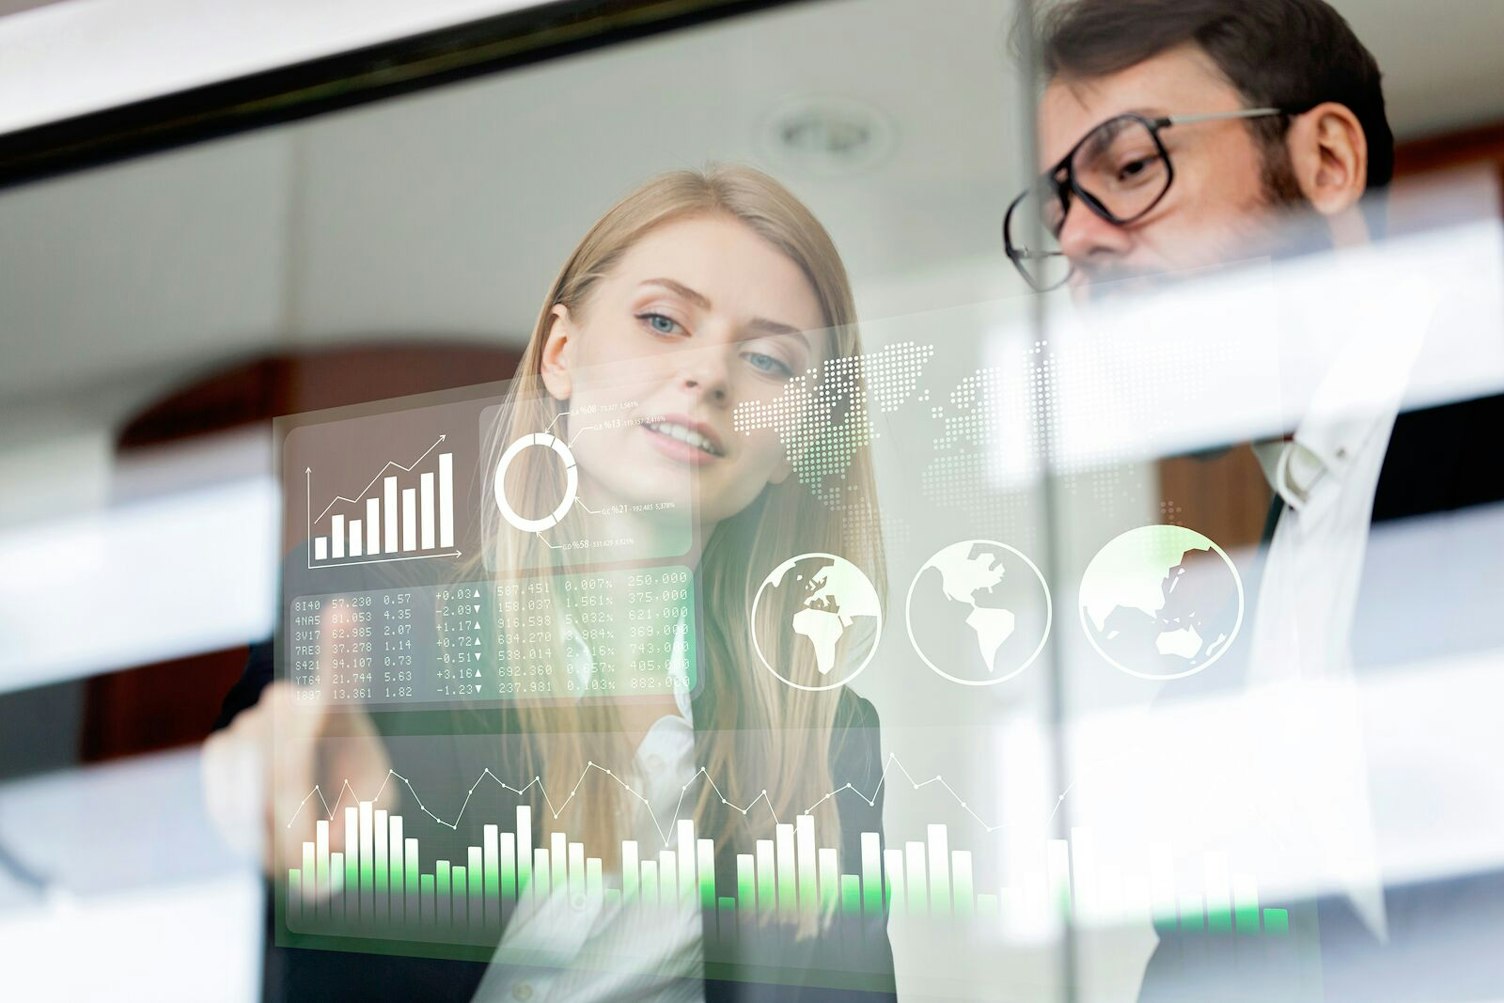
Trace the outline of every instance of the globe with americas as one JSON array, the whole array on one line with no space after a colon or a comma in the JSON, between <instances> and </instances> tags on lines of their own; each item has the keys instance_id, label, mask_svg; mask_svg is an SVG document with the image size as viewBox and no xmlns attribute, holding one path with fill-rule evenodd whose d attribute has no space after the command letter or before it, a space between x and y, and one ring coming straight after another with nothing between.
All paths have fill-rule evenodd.
<instances>
[{"instance_id":1,"label":"globe with americas","mask_svg":"<svg viewBox=\"0 0 1504 1003\"><path fill-rule=\"evenodd\" d=\"M950 544L933 554L922 566L910 585L905 608L909 636L918 656L938 675L964 685L989 685L1009 680L1033 663L1043 648L1051 624L1051 601L1047 585L1038 567L1017 549L995 541L975 539Z\"/></svg>"}]
</instances>

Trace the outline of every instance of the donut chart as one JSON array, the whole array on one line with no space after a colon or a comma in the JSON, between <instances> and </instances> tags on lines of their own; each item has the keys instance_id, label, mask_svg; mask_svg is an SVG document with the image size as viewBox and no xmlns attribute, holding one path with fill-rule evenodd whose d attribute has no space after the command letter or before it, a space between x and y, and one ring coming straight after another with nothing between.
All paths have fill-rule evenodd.
<instances>
[{"instance_id":1,"label":"donut chart","mask_svg":"<svg viewBox=\"0 0 1504 1003\"><path fill-rule=\"evenodd\" d=\"M551 528L560 522L575 503L578 486L578 470L575 458L566 443L555 436L542 431L521 437L509 445L498 462L493 481L493 493L499 509L507 523L524 532L540 532ZM558 506L550 513L539 518L526 518L515 510L506 495L505 478L511 464L529 447L544 447L552 450L563 464L565 475L565 488Z\"/></svg>"}]
</instances>

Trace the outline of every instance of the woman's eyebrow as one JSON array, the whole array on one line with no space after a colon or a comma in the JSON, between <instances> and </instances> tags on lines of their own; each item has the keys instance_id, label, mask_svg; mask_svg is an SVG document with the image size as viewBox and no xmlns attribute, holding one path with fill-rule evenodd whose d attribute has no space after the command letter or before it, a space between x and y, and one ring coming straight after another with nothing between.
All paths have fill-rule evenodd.
<instances>
[{"instance_id":1,"label":"woman's eyebrow","mask_svg":"<svg viewBox=\"0 0 1504 1003\"><path fill-rule=\"evenodd\" d=\"M662 277L644 280L640 286L655 285L660 286L678 295L704 310L712 310L712 302L701 293L673 279ZM754 317L745 325L745 329L762 334L785 335L803 335L803 329L796 326L765 318Z\"/></svg>"},{"instance_id":2,"label":"woman's eyebrow","mask_svg":"<svg viewBox=\"0 0 1504 1003\"><path fill-rule=\"evenodd\" d=\"M711 309L712 303L707 297L693 289L675 280L668 278L654 278L642 281L641 286L654 285L661 286L691 302L702 309Z\"/></svg>"},{"instance_id":3,"label":"woman's eyebrow","mask_svg":"<svg viewBox=\"0 0 1504 1003\"><path fill-rule=\"evenodd\" d=\"M795 335L804 335L804 330L798 327L764 318L755 317L746 324L746 330L761 334L782 336Z\"/></svg>"}]
</instances>

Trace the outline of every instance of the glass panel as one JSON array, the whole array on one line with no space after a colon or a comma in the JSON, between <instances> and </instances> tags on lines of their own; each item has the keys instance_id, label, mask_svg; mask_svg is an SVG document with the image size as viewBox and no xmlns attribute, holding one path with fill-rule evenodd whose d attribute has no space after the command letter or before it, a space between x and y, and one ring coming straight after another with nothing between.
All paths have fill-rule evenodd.
<instances>
[{"instance_id":1,"label":"glass panel","mask_svg":"<svg viewBox=\"0 0 1504 1003\"><path fill-rule=\"evenodd\" d=\"M252 640L250 668L227 702L235 723L207 744L115 765L64 770L0 786L0 870L24 891L0 897L0 918L29 959L50 942L124 945L114 974L200 957L215 971L264 972L268 996L520 999L713 994L706 983L871 990L907 998L1047 1000L1492 998L1500 928L1499 565L1504 263L1494 179L1453 179L1358 202L1350 119L1217 118L1254 101L1180 49L1107 72L1070 71L1066 44L1036 52L1030 5L853 0L776 6L7 191L0 198L0 413L17 417L0 515L0 605L13 629L0 689L54 683ZM274 426L106 461L114 428L207 365L268 354L243 399L286 401L320 387L355 405L278 416ZM1140 29L1114 0L1082 24L1081 46L1129 45ZM0 742L55 767L29 747L36 697L21 712L0 700ZM1384 79L1414 107L1435 105L1432 82L1396 60ZM503 348L521 360L513 380L485 383L467 351ZM201 675L190 664L147 707L178 710ZM69 996L101 995L76 963L45 968ZM371 354L323 373L305 363L354 340ZM1330 54L1341 46L1249 43L1241 50ZM110 853L95 853L97 804L110 805ZM1470 13L1469 34L1498 38L1496 14ZM1127 115L1206 116L1158 131ZM194 997L168 982L129 995ZM1036 181L1075 148L1066 173Z\"/></svg>"}]
</instances>

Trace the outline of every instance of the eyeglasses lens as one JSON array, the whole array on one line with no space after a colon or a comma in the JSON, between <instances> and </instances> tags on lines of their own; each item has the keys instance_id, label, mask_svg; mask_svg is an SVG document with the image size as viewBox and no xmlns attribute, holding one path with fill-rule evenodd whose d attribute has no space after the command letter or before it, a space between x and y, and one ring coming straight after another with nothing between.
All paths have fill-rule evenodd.
<instances>
[{"instance_id":1,"label":"eyeglasses lens","mask_svg":"<svg viewBox=\"0 0 1504 1003\"><path fill-rule=\"evenodd\" d=\"M1048 181L1039 181L1022 196L1007 219L1006 246L1010 249L1015 265L1033 287L1038 290L1054 289L1069 278L1071 266L1064 254L1057 238L1064 212L1062 202L1055 185Z\"/></svg>"},{"instance_id":2,"label":"eyeglasses lens","mask_svg":"<svg viewBox=\"0 0 1504 1003\"><path fill-rule=\"evenodd\" d=\"M1116 222L1131 221L1147 211L1163 194L1170 181L1170 171L1161 147L1147 124L1137 118L1123 117L1107 121L1090 134L1077 150L1072 162L1072 170L1077 187L1088 195Z\"/></svg>"},{"instance_id":3,"label":"eyeglasses lens","mask_svg":"<svg viewBox=\"0 0 1504 1003\"><path fill-rule=\"evenodd\" d=\"M1082 192L1095 205L1089 209L1115 223L1128 223L1145 213L1161 198L1171 181L1170 169L1161 147L1148 125L1137 118L1125 116L1107 121L1088 134L1071 159L1069 179L1064 170L1052 178L1041 179L1022 197L1009 218L1005 238L1021 271L1036 289L1055 288L1067 279L1071 268L1058 240L1067 215Z\"/></svg>"}]
</instances>

